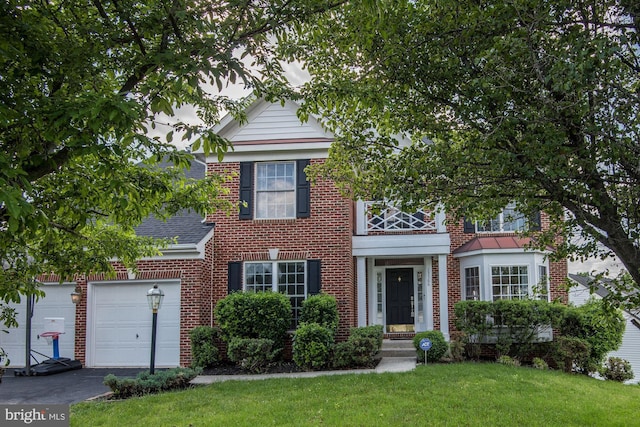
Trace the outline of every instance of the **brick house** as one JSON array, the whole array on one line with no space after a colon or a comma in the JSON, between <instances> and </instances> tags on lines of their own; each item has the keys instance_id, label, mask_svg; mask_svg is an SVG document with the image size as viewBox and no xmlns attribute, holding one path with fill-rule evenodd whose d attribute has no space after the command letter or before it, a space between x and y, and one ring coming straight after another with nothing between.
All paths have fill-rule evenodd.
<instances>
[{"instance_id":1,"label":"brick house","mask_svg":"<svg viewBox=\"0 0 640 427\"><path fill-rule=\"evenodd\" d=\"M530 226L547 226L545 215L529 221L509 207L497 218L482 224L462 223L445 226L445 214L426 212L403 213L390 205L375 213L371 208L374 202L348 200L342 197L331 182L322 180L310 187L304 174L305 165L320 163L326 159L332 138L313 117L303 125L297 120L295 103L272 104L259 100L247 109L248 123L241 125L228 116L219 126L218 133L232 142L235 149L220 162L213 156L204 158L209 172L231 176L228 183L230 200L245 202L238 215L213 214L206 219L215 224L213 288L213 303L234 290L274 290L289 295L293 307L292 324L296 322L298 308L306 296L321 290L337 297L341 317L340 334L345 337L349 327L382 324L388 335L411 336L417 331L439 329L447 338L453 327L453 305L461 299L523 298L537 292L541 298L567 300L562 284L567 275L567 262L549 262L544 253L525 250L527 239L517 237L514 231Z\"/></svg>"},{"instance_id":2,"label":"brick house","mask_svg":"<svg viewBox=\"0 0 640 427\"><path fill-rule=\"evenodd\" d=\"M222 160L199 153L190 173L195 176L216 173L228 176L229 200L244 202L237 214L215 213L204 219L186 212L164 223L149 218L138 230L139 234L157 237L178 237L177 244L169 246L160 257L139 261L139 272L135 277L117 264L118 277L108 280L104 277L83 277L70 284L54 284L57 278L43 278L47 297L37 304L33 334L37 337L40 319L52 311L67 318L67 333L61 341L61 355L78 359L86 366L148 366L150 344L151 314L146 301L146 291L156 282L166 295L159 317L156 366L188 365L191 359L188 333L195 325L213 325L212 310L216 302L234 290L286 292L292 303L292 329L296 324L301 304L307 296L321 291L336 296L340 313L340 337L345 337L350 327L382 324L388 336L409 337L418 331L441 330L447 338L453 329L453 305L462 299L522 298L537 293L539 298L567 300L562 284L567 275L567 262L550 262L543 252L525 250L526 241L513 232L529 226L547 226L545 216L528 221L508 206L500 216L484 223L445 223L446 214L421 211L407 213L390 206L372 210L375 201L351 201L341 196L331 181L321 180L311 186L305 176L305 166L325 162L333 137L313 118L302 125L296 117L296 103L272 104L258 99L246 110L248 121L242 125L227 116L216 130L235 147ZM83 299L75 308L67 297L77 284L83 292ZM18 339L8 343L24 352ZM7 338L0 337L0 346L7 346ZM21 335L14 330L9 336L15 338Z\"/></svg>"}]
</instances>

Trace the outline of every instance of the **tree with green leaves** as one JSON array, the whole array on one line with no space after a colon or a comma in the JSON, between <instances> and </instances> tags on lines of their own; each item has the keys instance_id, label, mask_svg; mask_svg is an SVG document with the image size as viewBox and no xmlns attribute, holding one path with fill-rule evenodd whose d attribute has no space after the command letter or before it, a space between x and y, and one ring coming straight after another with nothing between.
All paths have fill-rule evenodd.
<instances>
[{"instance_id":1,"label":"tree with green leaves","mask_svg":"<svg viewBox=\"0 0 640 427\"><path fill-rule=\"evenodd\" d=\"M515 202L519 211L529 215L541 210L548 212L552 227L536 236L534 243L542 248L552 244L557 258L618 257L629 272L636 290L640 281L640 15L638 3L627 0L577 1L573 0L431 1L392 0L379 2L376 10L352 2L315 19L294 36L287 34L280 47L284 55L301 61L311 73L311 81L295 95L305 98L301 118L313 113L325 118L326 125L339 134L328 161L319 172L335 179L348 194L367 200L385 198L402 202L405 208L442 205L458 219L465 217L479 220L493 217L509 203ZM401 147L398 135L411 138L412 143Z\"/></svg>"},{"instance_id":2,"label":"tree with green leaves","mask_svg":"<svg viewBox=\"0 0 640 427\"><path fill-rule=\"evenodd\" d=\"M261 94L284 83L283 70L274 53L273 37L319 12L333 8L339 1L305 0L258 2L250 0L195 1L71 0L30 1L10 0L0 3L0 254L0 302L18 302L21 294L41 294L33 279L42 273L52 273L67 281L77 274L113 271L110 260L116 258L131 268L141 256L154 254L163 243L134 235L134 228L149 215L164 219L187 207L203 214L230 206L220 199L223 177L212 176L202 180L189 180L184 173L193 157L171 145L174 133L207 153L223 155L229 146L211 131L222 111L241 116L245 103L219 94L227 84L241 84ZM181 121L176 109L188 105L198 113L198 124ZM0 318L8 326L16 324L12 311L3 303ZM152 130L163 124L166 135L152 137ZM169 167L160 167L160 162L168 162Z\"/></svg>"}]
</instances>

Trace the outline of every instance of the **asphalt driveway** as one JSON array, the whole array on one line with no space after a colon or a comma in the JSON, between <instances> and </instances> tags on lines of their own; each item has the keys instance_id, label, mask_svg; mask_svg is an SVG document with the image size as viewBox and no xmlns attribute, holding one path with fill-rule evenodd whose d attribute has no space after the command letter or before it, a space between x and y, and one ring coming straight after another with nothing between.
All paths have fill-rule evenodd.
<instances>
[{"instance_id":1,"label":"asphalt driveway","mask_svg":"<svg viewBox=\"0 0 640 427\"><path fill-rule=\"evenodd\" d=\"M5 404L69 404L83 401L110 391L108 387L103 384L103 378L110 373L120 377L134 377L140 372L146 370L142 368L130 369L126 368L84 368L51 375L43 376L14 376L14 369L6 369L0 385L0 403Z\"/></svg>"}]
</instances>

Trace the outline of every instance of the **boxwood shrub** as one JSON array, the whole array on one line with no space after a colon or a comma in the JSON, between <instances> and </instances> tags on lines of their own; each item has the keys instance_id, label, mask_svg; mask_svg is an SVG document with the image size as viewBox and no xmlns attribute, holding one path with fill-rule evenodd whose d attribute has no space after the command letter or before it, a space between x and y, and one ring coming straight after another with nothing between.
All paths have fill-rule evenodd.
<instances>
[{"instance_id":1,"label":"boxwood shrub","mask_svg":"<svg viewBox=\"0 0 640 427\"><path fill-rule=\"evenodd\" d=\"M307 323L315 323L331 330L335 336L337 332L339 323L339 316L337 302L336 298L331 295L321 293L309 297L303 302L300 313L300 324Z\"/></svg>"},{"instance_id":2,"label":"boxwood shrub","mask_svg":"<svg viewBox=\"0 0 640 427\"><path fill-rule=\"evenodd\" d=\"M437 362L447 353L448 345L441 331L426 331L417 333L413 339L413 343L416 349L419 362L424 362L424 352L419 346L421 339L427 338L431 341L432 345L431 349L427 353L427 362Z\"/></svg>"},{"instance_id":3,"label":"boxwood shrub","mask_svg":"<svg viewBox=\"0 0 640 427\"><path fill-rule=\"evenodd\" d=\"M220 360L219 354L219 350L216 344L220 332L218 328L207 326L197 326L190 331L189 334L191 343L192 363L191 362L192 367L200 367L204 368L214 366L218 364Z\"/></svg>"},{"instance_id":4,"label":"boxwood shrub","mask_svg":"<svg viewBox=\"0 0 640 427\"><path fill-rule=\"evenodd\" d=\"M229 342L227 351L229 359L248 371L258 373L265 372L268 368L276 359L280 355L281 348L274 348L274 344L272 340L255 338L243 338L235 337Z\"/></svg>"},{"instance_id":5,"label":"boxwood shrub","mask_svg":"<svg viewBox=\"0 0 640 427\"><path fill-rule=\"evenodd\" d=\"M291 307L289 299L283 294L271 292L259 292L255 293L245 292L236 292L230 294L218 302L214 311L216 321L221 330L223 339L228 343L235 337L248 338L269 339L273 341L275 348L283 348L284 340L291 321Z\"/></svg>"},{"instance_id":6,"label":"boxwood shrub","mask_svg":"<svg viewBox=\"0 0 640 427\"><path fill-rule=\"evenodd\" d=\"M375 352L379 351L382 346L384 334L383 325L371 325L369 326L351 328L349 338L361 337L366 338L370 338L374 340L376 345Z\"/></svg>"},{"instance_id":7,"label":"boxwood shrub","mask_svg":"<svg viewBox=\"0 0 640 427\"><path fill-rule=\"evenodd\" d=\"M292 350L294 362L300 367L304 369L315 370L323 369L330 363L334 344L334 332L330 329L316 323L305 323L298 327L293 338L293 346Z\"/></svg>"}]
</instances>

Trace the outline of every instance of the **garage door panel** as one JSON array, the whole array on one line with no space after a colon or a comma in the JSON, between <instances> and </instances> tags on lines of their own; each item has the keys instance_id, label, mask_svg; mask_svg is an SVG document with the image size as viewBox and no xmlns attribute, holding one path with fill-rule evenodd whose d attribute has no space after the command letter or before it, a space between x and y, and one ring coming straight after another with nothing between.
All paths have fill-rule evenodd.
<instances>
[{"instance_id":1,"label":"garage door panel","mask_svg":"<svg viewBox=\"0 0 640 427\"><path fill-rule=\"evenodd\" d=\"M59 339L60 356L74 358L75 332L75 307L71 300L70 295L75 286L70 284L40 285L46 295L35 303L32 320L31 339L31 348L36 359L32 359L31 363L36 363L53 356L52 345L47 343L46 339L37 337L40 333L45 332L45 318L55 317L64 318L65 334L61 335ZM10 328L8 334L0 333L0 345L8 354L11 367L24 367L26 363L26 298L23 296L21 303L10 305L17 310L17 320L19 324L17 328ZM35 352L45 354L43 356Z\"/></svg>"},{"instance_id":2,"label":"garage door panel","mask_svg":"<svg viewBox=\"0 0 640 427\"><path fill-rule=\"evenodd\" d=\"M88 360L92 367L147 367L150 361L151 343L152 313L148 306L146 293L154 284L149 282L135 283L100 283L92 284L92 296L93 315ZM158 314L156 353L156 367L169 367L179 365L180 305L180 285L178 281L170 283L159 283L159 287L166 294Z\"/></svg>"}]
</instances>

